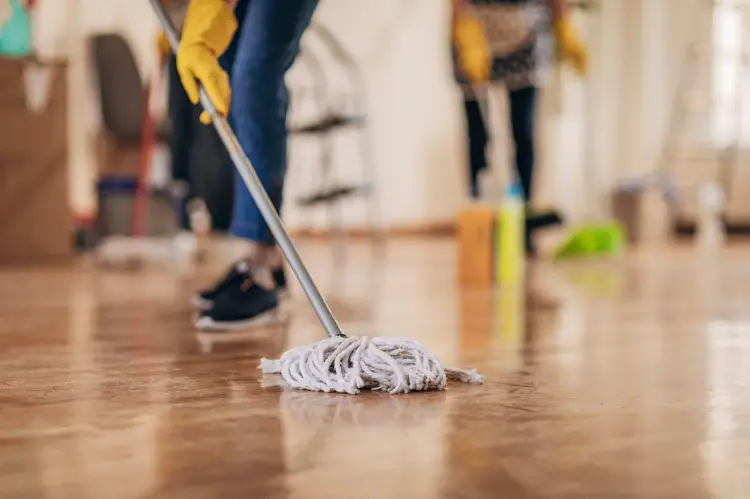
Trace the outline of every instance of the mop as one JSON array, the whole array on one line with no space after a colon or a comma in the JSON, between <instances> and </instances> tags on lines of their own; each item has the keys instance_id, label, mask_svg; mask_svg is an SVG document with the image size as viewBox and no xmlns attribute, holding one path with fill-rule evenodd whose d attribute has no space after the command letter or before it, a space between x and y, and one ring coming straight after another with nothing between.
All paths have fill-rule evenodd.
<instances>
[{"instance_id":1,"label":"mop","mask_svg":"<svg viewBox=\"0 0 750 499\"><path fill-rule=\"evenodd\" d=\"M289 350L276 360L262 359L260 367L264 374L279 374L290 387L304 390L358 394L364 389L400 394L416 391L444 390L448 380L482 384L484 378L474 370L465 370L443 366L437 357L418 341L404 338L349 337L344 334L301 259L268 195L228 123L217 111L206 91L200 88L200 104L209 115L240 176L245 184L328 336L326 340ZM175 28L160 0L149 0L175 53L179 44L179 37Z\"/></svg>"}]
</instances>

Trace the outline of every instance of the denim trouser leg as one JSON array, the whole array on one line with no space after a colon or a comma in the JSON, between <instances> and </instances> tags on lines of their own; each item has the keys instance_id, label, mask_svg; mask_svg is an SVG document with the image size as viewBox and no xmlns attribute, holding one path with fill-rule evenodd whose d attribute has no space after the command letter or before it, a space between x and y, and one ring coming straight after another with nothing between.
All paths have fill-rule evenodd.
<instances>
[{"instance_id":1,"label":"denim trouser leg","mask_svg":"<svg viewBox=\"0 0 750 499\"><path fill-rule=\"evenodd\" d=\"M281 209L284 176L286 172L286 158L288 93L284 81L284 74L291 66L299 50L300 39L310 20L319 0L251 0L240 3L236 11L240 25L235 41L221 62L230 67L232 90L232 102L230 112L230 122L244 151L254 166L256 172L277 210ZM272 244L275 240L238 173L235 178L235 198L231 233L238 237L265 244Z\"/></svg>"}]
</instances>

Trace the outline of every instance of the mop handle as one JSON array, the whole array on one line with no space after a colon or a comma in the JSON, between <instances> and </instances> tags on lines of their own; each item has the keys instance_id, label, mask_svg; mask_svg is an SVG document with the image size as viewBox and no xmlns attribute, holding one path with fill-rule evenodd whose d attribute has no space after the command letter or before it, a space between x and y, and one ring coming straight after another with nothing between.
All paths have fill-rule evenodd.
<instances>
[{"instance_id":1,"label":"mop handle","mask_svg":"<svg viewBox=\"0 0 750 499\"><path fill-rule=\"evenodd\" d=\"M307 270L289 236L279 215L267 194L250 161L243 151L233 131L222 115L218 112L204 88L200 85L200 101L203 108L210 116L215 128L241 177L274 237L284 256L297 278L325 330L328 337L344 336L339 325ZM160 0L149 0L175 54L179 46L179 36L175 27Z\"/></svg>"}]
</instances>

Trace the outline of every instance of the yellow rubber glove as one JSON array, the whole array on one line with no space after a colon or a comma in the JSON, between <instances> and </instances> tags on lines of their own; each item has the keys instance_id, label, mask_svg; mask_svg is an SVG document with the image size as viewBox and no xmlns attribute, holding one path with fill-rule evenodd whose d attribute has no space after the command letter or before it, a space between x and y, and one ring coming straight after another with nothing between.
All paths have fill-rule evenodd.
<instances>
[{"instance_id":1,"label":"yellow rubber glove","mask_svg":"<svg viewBox=\"0 0 750 499\"><path fill-rule=\"evenodd\" d=\"M588 54L585 46L579 37L572 23L568 17L563 17L556 22L554 27L558 50L560 55L564 61L568 62L580 75L585 75L588 70Z\"/></svg>"},{"instance_id":2,"label":"yellow rubber glove","mask_svg":"<svg viewBox=\"0 0 750 499\"><path fill-rule=\"evenodd\" d=\"M454 19L453 28L453 42L456 48L458 64L464 75L473 83L485 82L489 79L491 63L491 55L482 24L475 16L467 13L461 13Z\"/></svg>"},{"instance_id":3,"label":"yellow rubber glove","mask_svg":"<svg viewBox=\"0 0 750 499\"><path fill-rule=\"evenodd\" d=\"M195 104L199 102L199 81L209 95L219 114L225 117L228 113L231 97L229 78L226 72L220 67L218 59L228 47L237 29L237 24L232 3L226 0L191 0L186 15L182 38L177 54L177 68L184 88L191 102ZM203 124L211 124L210 116L204 111L199 118Z\"/></svg>"}]
</instances>

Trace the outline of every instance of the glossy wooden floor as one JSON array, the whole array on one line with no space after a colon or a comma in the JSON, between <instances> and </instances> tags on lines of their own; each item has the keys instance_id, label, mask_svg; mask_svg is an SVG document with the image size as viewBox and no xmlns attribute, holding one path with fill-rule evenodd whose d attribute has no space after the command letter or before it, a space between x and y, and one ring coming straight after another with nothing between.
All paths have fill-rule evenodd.
<instances>
[{"instance_id":1,"label":"glossy wooden floor","mask_svg":"<svg viewBox=\"0 0 750 499\"><path fill-rule=\"evenodd\" d=\"M290 307L294 316L286 327L213 338L193 334L188 292L210 277L208 270L188 279L158 270L136 274L64 269L0 269L0 489L2 498L342 498L750 498L750 247L733 246L720 255L697 257L689 247L636 255L615 263L534 267L529 295L458 290L454 280L455 248L447 242L393 242L380 260L365 247L352 247L344 260L323 246L305 246L304 252L347 331L363 334L406 335L424 340L447 363L480 368L489 379L484 387L453 385L444 393L395 396L369 394L358 397L286 391L258 376L258 358L281 353L287 346L319 339L321 332L298 290Z\"/></svg>"}]
</instances>

